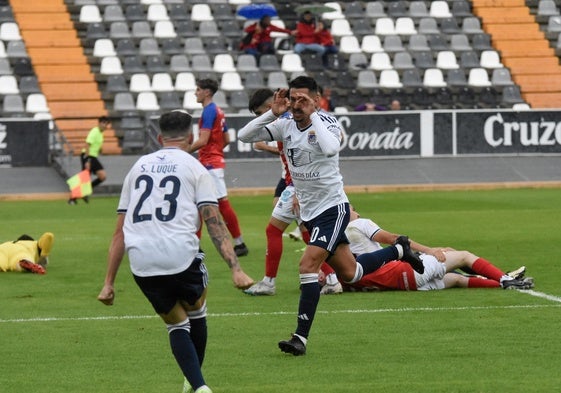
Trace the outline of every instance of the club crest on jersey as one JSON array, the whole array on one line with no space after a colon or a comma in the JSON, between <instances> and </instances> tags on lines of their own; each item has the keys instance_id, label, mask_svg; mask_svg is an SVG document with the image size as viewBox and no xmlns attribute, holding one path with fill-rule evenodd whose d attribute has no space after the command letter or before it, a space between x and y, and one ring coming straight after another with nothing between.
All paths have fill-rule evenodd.
<instances>
[{"instance_id":1,"label":"club crest on jersey","mask_svg":"<svg viewBox=\"0 0 561 393\"><path fill-rule=\"evenodd\" d=\"M313 145L317 144L317 140L315 131L314 130L310 130L308 133L308 143Z\"/></svg>"}]
</instances>

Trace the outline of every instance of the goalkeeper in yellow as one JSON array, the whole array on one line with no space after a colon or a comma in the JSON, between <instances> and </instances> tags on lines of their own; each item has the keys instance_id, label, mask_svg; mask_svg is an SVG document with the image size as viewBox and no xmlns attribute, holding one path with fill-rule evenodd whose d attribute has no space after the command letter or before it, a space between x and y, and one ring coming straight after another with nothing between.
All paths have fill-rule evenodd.
<instances>
[{"instance_id":1,"label":"goalkeeper in yellow","mask_svg":"<svg viewBox=\"0 0 561 393\"><path fill-rule=\"evenodd\" d=\"M47 232L40 237L38 241L27 235L22 235L15 241L10 241L0 244L0 272L13 271L21 272L26 271L37 274L45 274L48 261L48 257L52 249L54 238L54 234Z\"/></svg>"}]
</instances>

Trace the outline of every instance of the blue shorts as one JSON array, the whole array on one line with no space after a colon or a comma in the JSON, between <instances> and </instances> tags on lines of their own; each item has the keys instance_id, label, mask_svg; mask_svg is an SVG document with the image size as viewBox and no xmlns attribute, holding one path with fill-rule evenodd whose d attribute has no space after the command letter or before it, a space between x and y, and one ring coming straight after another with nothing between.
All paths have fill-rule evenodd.
<instances>
[{"instance_id":1,"label":"blue shorts","mask_svg":"<svg viewBox=\"0 0 561 393\"><path fill-rule=\"evenodd\" d=\"M178 301L184 301L192 305L201 297L208 283L208 273L202 258L195 258L189 268L182 272L176 274L170 275L151 276L143 277L133 275L135 281L141 290L152 305L157 314L165 314L169 313Z\"/></svg>"},{"instance_id":2,"label":"blue shorts","mask_svg":"<svg viewBox=\"0 0 561 393\"><path fill-rule=\"evenodd\" d=\"M344 243L348 244L349 242L345 234L345 230L350 220L350 207L349 203L344 203L328 209L310 221L303 223L310 234L310 240L308 244L322 248L333 254L339 244Z\"/></svg>"}]
</instances>

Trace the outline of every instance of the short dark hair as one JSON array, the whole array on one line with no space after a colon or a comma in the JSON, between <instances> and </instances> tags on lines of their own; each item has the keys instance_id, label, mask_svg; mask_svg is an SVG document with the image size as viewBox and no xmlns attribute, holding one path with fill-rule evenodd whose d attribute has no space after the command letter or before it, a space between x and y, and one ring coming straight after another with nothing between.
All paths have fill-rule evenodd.
<instances>
[{"instance_id":1,"label":"short dark hair","mask_svg":"<svg viewBox=\"0 0 561 393\"><path fill-rule=\"evenodd\" d=\"M218 89L218 82L213 79L208 78L204 79L201 79L197 80L196 84L198 88L205 89L209 89L212 93L214 95Z\"/></svg>"},{"instance_id":2,"label":"short dark hair","mask_svg":"<svg viewBox=\"0 0 561 393\"><path fill-rule=\"evenodd\" d=\"M289 85L289 89L298 88L306 88L311 92L319 93L319 88L317 83L314 78L307 76L301 75L290 81L288 85Z\"/></svg>"},{"instance_id":3,"label":"short dark hair","mask_svg":"<svg viewBox=\"0 0 561 393\"><path fill-rule=\"evenodd\" d=\"M176 110L162 114L159 120L160 131L163 137L172 138L183 136L187 136L187 135L190 130L192 120L192 116L184 110Z\"/></svg>"},{"instance_id":4,"label":"short dark hair","mask_svg":"<svg viewBox=\"0 0 561 393\"><path fill-rule=\"evenodd\" d=\"M110 123L111 121L109 117L105 116L101 116L99 117L98 118L98 123Z\"/></svg>"},{"instance_id":5,"label":"short dark hair","mask_svg":"<svg viewBox=\"0 0 561 393\"><path fill-rule=\"evenodd\" d=\"M273 97L274 93L271 89L267 88L263 88L255 91L249 99L248 108L253 114L256 109L263 105L269 98Z\"/></svg>"}]
</instances>

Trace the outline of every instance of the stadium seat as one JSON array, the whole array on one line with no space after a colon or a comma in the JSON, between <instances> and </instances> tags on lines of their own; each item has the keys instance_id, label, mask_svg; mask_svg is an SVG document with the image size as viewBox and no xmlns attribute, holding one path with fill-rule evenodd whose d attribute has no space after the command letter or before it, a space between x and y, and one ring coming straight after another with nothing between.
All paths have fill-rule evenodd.
<instances>
[{"instance_id":1,"label":"stadium seat","mask_svg":"<svg viewBox=\"0 0 561 393\"><path fill-rule=\"evenodd\" d=\"M197 32L195 27L195 23L190 20L176 20L175 22L174 20L174 25L176 33L181 37L195 37L197 36Z\"/></svg>"},{"instance_id":2,"label":"stadium seat","mask_svg":"<svg viewBox=\"0 0 561 393\"><path fill-rule=\"evenodd\" d=\"M243 90L244 88L241 78L240 74L237 72L226 72L222 74L220 85L220 89L227 92L234 91Z\"/></svg>"},{"instance_id":3,"label":"stadium seat","mask_svg":"<svg viewBox=\"0 0 561 393\"><path fill-rule=\"evenodd\" d=\"M150 111L159 111L160 109L156 94L153 92L141 92L137 95L136 104L136 109L143 112Z\"/></svg>"},{"instance_id":4,"label":"stadium seat","mask_svg":"<svg viewBox=\"0 0 561 393\"><path fill-rule=\"evenodd\" d=\"M480 65L480 60L475 51L465 51L467 52L462 52L460 55L460 67L465 69L469 69L479 67Z\"/></svg>"},{"instance_id":5,"label":"stadium seat","mask_svg":"<svg viewBox=\"0 0 561 393\"><path fill-rule=\"evenodd\" d=\"M188 57L185 55L181 54L178 54L171 56L170 61L169 71L173 73L178 73L182 72L191 71L190 63Z\"/></svg>"},{"instance_id":6,"label":"stadium seat","mask_svg":"<svg viewBox=\"0 0 561 393\"><path fill-rule=\"evenodd\" d=\"M200 22L198 32L199 36L204 37L217 37L221 35L221 34L218 28L216 21L212 20L205 20Z\"/></svg>"},{"instance_id":7,"label":"stadium seat","mask_svg":"<svg viewBox=\"0 0 561 393\"><path fill-rule=\"evenodd\" d=\"M413 60L410 53L403 51L405 52L401 52L395 53L393 61L393 68L399 71L416 68L413 62Z\"/></svg>"},{"instance_id":8,"label":"stadium seat","mask_svg":"<svg viewBox=\"0 0 561 393\"><path fill-rule=\"evenodd\" d=\"M247 109L249 104L249 98L247 93L244 89L240 91L234 91L230 93L230 100L229 102L231 107L238 110L245 109Z\"/></svg>"},{"instance_id":9,"label":"stadium seat","mask_svg":"<svg viewBox=\"0 0 561 393\"><path fill-rule=\"evenodd\" d=\"M152 4L148 6L146 17L147 20L152 22L161 21L169 21L169 17L167 12L167 8L162 4Z\"/></svg>"},{"instance_id":10,"label":"stadium seat","mask_svg":"<svg viewBox=\"0 0 561 393\"><path fill-rule=\"evenodd\" d=\"M207 54L197 54L192 56L191 61L191 67L194 72L208 72L213 71L213 69L210 58Z\"/></svg>"},{"instance_id":11,"label":"stadium seat","mask_svg":"<svg viewBox=\"0 0 561 393\"><path fill-rule=\"evenodd\" d=\"M362 51L357 37L353 35L349 35L347 36L340 37L339 50L342 53L350 54L355 53L361 53Z\"/></svg>"},{"instance_id":12,"label":"stadium seat","mask_svg":"<svg viewBox=\"0 0 561 393\"><path fill-rule=\"evenodd\" d=\"M425 34L417 34L410 36L408 44L408 50L412 52L417 51L429 51L430 49L427 38Z\"/></svg>"},{"instance_id":13,"label":"stadium seat","mask_svg":"<svg viewBox=\"0 0 561 393\"><path fill-rule=\"evenodd\" d=\"M38 93L28 94L26 101L25 111L29 113L50 112L48 107L47 102L45 95Z\"/></svg>"},{"instance_id":14,"label":"stadium seat","mask_svg":"<svg viewBox=\"0 0 561 393\"><path fill-rule=\"evenodd\" d=\"M7 44L6 49L6 53L7 57L11 58L24 57L29 57L25 44L23 41L17 41L13 40L15 41L8 41Z\"/></svg>"},{"instance_id":15,"label":"stadium seat","mask_svg":"<svg viewBox=\"0 0 561 393\"><path fill-rule=\"evenodd\" d=\"M401 88L404 86L400 81L399 75L396 70L390 70L386 69L381 71L379 81L379 86L383 88L387 88L392 89Z\"/></svg>"},{"instance_id":16,"label":"stadium seat","mask_svg":"<svg viewBox=\"0 0 561 393\"><path fill-rule=\"evenodd\" d=\"M410 1L409 5L409 9L408 16L412 18L415 18L419 19L423 17L427 17L430 15L429 14L425 1Z\"/></svg>"},{"instance_id":17,"label":"stadium seat","mask_svg":"<svg viewBox=\"0 0 561 393\"><path fill-rule=\"evenodd\" d=\"M450 36L450 49L456 52L466 51L473 50L471 46L468 37L464 34L460 33L458 34L454 34Z\"/></svg>"},{"instance_id":18,"label":"stadium seat","mask_svg":"<svg viewBox=\"0 0 561 393\"><path fill-rule=\"evenodd\" d=\"M130 22L141 21L146 20L144 13L144 8L142 5L138 4L127 4L125 10L125 16L126 20Z\"/></svg>"},{"instance_id":19,"label":"stadium seat","mask_svg":"<svg viewBox=\"0 0 561 393\"><path fill-rule=\"evenodd\" d=\"M428 34L427 36L428 44L432 51L436 51L434 52L440 51L449 50L449 44L448 46L447 36L444 34Z\"/></svg>"},{"instance_id":20,"label":"stadium seat","mask_svg":"<svg viewBox=\"0 0 561 393\"><path fill-rule=\"evenodd\" d=\"M412 69L404 70L402 74L401 81L403 85L404 88L416 88L421 87L423 86L423 82L420 75L419 71L416 67Z\"/></svg>"},{"instance_id":21,"label":"stadium seat","mask_svg":"<svg viewBox=\"0 0 561 393\"><path fill-rule=\"evenodd\" d=\"M184 93L182 105L184 109L186 109L190 111L194 111L203 108L202 104L197 102L194 89L193 91L187 91Z\"/></svg>"},{"instance_id":22,"label":"stadium seat","mask_svg":"<svg viewBox=\"0 0 561 393\"><path fill-rule=\"evenodd\" d=\"M343 11L344 15L347 19L362 18L365 14L365 10L363 5L362 2L358 1L352 1L348 3L346 3L346 4Z\"/></svg>"},{"instance_id":23,"label":"stadium seat","mask_svg":"<svg viewBox=\"0 0 561 393\"><path fill-rule=\"evenodd\" d=\"M143 38L149 38L153 37L153 36L152 30L150 24L145 20L141 20L143 21L136 21L132 23L131 32L132 37L137 39L139 40Z\"/></svg>"},{"instance_id":24,"label":"stadium seat","mask_svg":"<svg viewBox=\"0 0 561 393\"><path fill-rule=\"evenodd\" d=\"M126 20L122 7L119 5L107 5L104 10L103 15L103 21L106 23L114 22L119 21L124 21Z\"/></svg>"},{"instance_id":25,"label":"stadium seat","mask_svg":"<svg viewBox=\"0 0 561 393\"><path fill-rule=\"evenodd\" d=\"M508 106L511 106L517 103L524 103L524 101L521 95L520 89L518 85L513 85L511 86L506 86L503 88L502 95L502 103Z\"/></svg>"},{"instance_id":26,"label":"stadium seat","mask_svg":"<svg viewBox=\"0 0 561 393\"><path fill-rule=\"evenodd\" d=\"M457 18L461 18L471 16L473 16L469 2L466 0L454 0L452 3L451 13Z\"/></svg>"},{"instance_id":27,"label":"stadium seat","mask_svg":"<svg viewBox=\"0 0 561 393\"><path fill-rule=\"evenodd\" d=\"M378 52L383 52L382 44L381 43L380 38L376 35L364 35L366 36L362 37L361 44L361 51L365 53L370 54Z\"/></svg>"},{"instance_id":28,"label":"stadium seat","mask_svg":"<svg viewBox=\"0 0 561 393\"><path fill-rule=\"evenodd\" d=\"M378 86L377 78L375 73L371 70L362 70L358 72L357 79L357 88L363 90L369 90L374 88Z\"/></svg>"},{"instance_id":29,"label":"stadium seat","mask_svg":"<svg viewBox=\"0 0 561 393\"><path fill-rule=\"evenodd\" d=\"M140 57L138 56L133 55L131 56L126 56L124 59L122 68L124 73L126 74L130 74L146 72L146 69Z\"/></svg>"},{"instance_id":30,"label":"stadium seat","mask_svg":"<svg viewBox=\"0 0 561 393\"><path fill-rule=\"evenodd\" d=\"M417 34L417 31L415 27L414 21L409 17L399 17L395 22L395 30L396 34L401 35L410 35Z\"/></svg>"},{"instance_id":31,"label":"stadium seat","mask_svg":"<svg viewBox=\"0 0 561 393\"><path fill-rule=\"evenodd\" d=\"M447 81L447 85L453 88L459 88L467 86L467 80L463 69L453 69L452 70L448 70L446 79Z\"/></svg>"},{"instance_id":32,"label":"stadium seat","mask_svg":"<svg viewBox=\"0 0 561 393\"><path fill-rule=\"evenodd\" d=\"M162 110L172 110L181 108L181 102L178 93L174 91L165 91L158 94L158 102Z\"/></svg>"},{"instance_id":33,"label":"stadium seat","mask_svg":"<svg viewBox=\"0 0 561 393\"><path fill-rule=\"evenodd\" d=\"M102 58L100 69L100 74L105 75L113 75L122 74L123 70L120 59L115 56L110 56Z\"/></svg>"},{"instance_id":34,"label":"stadium seat","mask_svg":"<svg viewBox=\"0 0 561 393\"><path fill-rule=\"evenodd\" d=\"M116 51L117 55L121 58L131 55L137 55L138 53L138 49L135 44L131 39L123 38L124 39L119 39L117 42Z\"/></svg>"},{"instance_id":35,"label":"stadium seat","mask_svg":"<svg viewBox=\"0 0 561 393\"><path fill-rule=\"evenodd\" d=\"M151 74L163 72L167 72L168 71L168 67L165 63L161 56L157 55L152 55L147 57L146 58L146 71Z\"/></svg>"},{"instance_id":36,"label":"stadium seat","mask_svg":"<svg viewBox=\"0 0 561 393\"><path fill-rule=\"evenodd\" d=\"M204 49L204 45L202 39L199 37L187 37L189 38L185 38L184 44L185 52L186 54L191 55L206 54L206 50Z\"/></svg>"},{"instance_id":37,"label":"stadium seat","mask_svg":"<svg viewBox=\"0 0 561 393\"><path fill-rule=\"evenodd\" d=\"M426 18L421 18L418 25L417 30L419 34L439 34L440 30L436 21L437 20L432 17L424 17Z\"/></svg>"},{"instance_id":38,"label":"stadium seat","mask_svg":"<svg viewBox=\"0 0 561 393\"><path fill-rule=\"evenodd\" d=\"M116 56L117 54L115 50L114 45L112 40L107 38L102 38L104 39L99 39L95 41L93 50L92 55L95 57L103 58L109 56Z\"/></svg>"},{"instance_id":39,"label":"stadium seat","mask_svg":"<svg viewBox=\"0 0 561 393\"><path fill-rule=\"evenodd\" d=\"M113 22L110 24L109 33L109 37L113 39L120 39L131 38L132 36L127 22ZM96 36L98 38L103 38L104 34L98 37ZM93 25L91 25L87 27L91 27Z\"/></svg>"},{"instance_id":40,"label":"stadium seat","mask_svg":"<svg viewBox=\"0 0 561 393\"><path fill-rule=\"evenodd\" d=\"M177 91L192 91L196 90L196 79L194 74L190 72L181 72L176 75L175 79L174 88Z\"/></svg>"},{"instance_id":41,"label":"stadium seat","mask_svg":"<svg viewBox=\"0 0 561 393\"><path fill-rule=\"evenodd\" d=\"M144 38L139 41L139 53L140 55L145 56L160 55L161 53L158 42L155 38L151 37L147 37L149 38Z\"/></svg>"},{"instance_id":42,"label":"stadium seat","mask_svg":"<svg viewBox=\"0 0 561 393\"><path fill-rule=\"evenodd\" d=\"M373 53L371 56L369 68L370 69L378 71L385 70L393 69L390 58L388 54L384 52L380 52L378 53Z\"/></svg>"},{"instance_id":43,"label":"stadium seat","mask_svg":"<svg viewBox=\"0 0 561 393\"><path fill-rule=\"evenodd\" d=\"M192 8L191 9L191 20L198 22L207 21L214 21L214 17L213 17L211 8L208 4L200 3L198 4L193 4Z\"/></svg>"},{"instance_id":44,"label":"stadium seat","mask_svg":"<svg viewBox=\"0 0 561 393\"><path fill-rule=\"evenodd\" d=\"M168 20L161 20L154 23L154 29L153 33L155 38L172 38L177 37L177 34L175 30L174 26L172 22Z\"/></svg>"},{"instance_id":45,"label":"stadium seat","mask_svg":"<svg viewBox=\"0 0 561 393\"><path fill-rule=\"evenodd\" d=\"M105 90L103 92L103 99L109 99L109 98L113 99L117 93L124 92L129 92L129 88L125 78L123 74L119 75L109 75L106 82L105 86Z\"/></svg>"},{"instance_id":46,"label":"stadium seat","mask_svg":"<svg viewBox=\"0 0 561 393\"><path fill-rule=\"evenodd\" d=\"M334 19L331 24L330 30L332 35L335 37L352 36L354 35L348 20L344 19Z\"/></svg>"},{"instance_id":47,"label":"stadium seat","mask_svg":"<svg viewBox=\"0 0 561 393\"><path fill-rule=\"evenodd\" d=\"M344 19L345 15L343 14L341 6L339 2L327 2L323 4L334 9L334 11L326 12L325 12L321 14L321 18L325 20L335 20Z\"/></svg>"},{"instance_id":48,"label":"stadium seat","mask_svg":"<svg viewBox=\"0 0 561 393\"><path fill-rule=\"evenodd\" d=\"M223 110L227 111L229 108L229 104L226 95L225 91L224 91L220 89L218 90L217 90L213 97L213 102Z\"/></svg>"},{"instance_id":49,"label":"stadium seat","mask_svg":"<svg viewBox=\"0 0 561 393\"><path fill-rule=\"evenodd\" d=\"M461 32L461 30L456 20L456 18L452 17L448 17L440 19L440 31L443 33L448 35L457 34Z\"/></svg>"},{"instance_id":50,"label":"stadium seat","mask_svg":"<svg viewBox=\"0 0 561 393\"><path fill-rule=\"evenodd\" d=\"M25 96L32 93L40 93L41 91L37 78L35 75L30 75L28 76L24 76L20 78L19 83L19 90L22 95Z\"/></svg>"},{"instance_id":51,"label":"stadium seat","mask_svg":"<svg viewBox=\"0 0 561 393\"><path fill-rule=\"evenodd\" d=\"M487 51L482 51L480 55L480 66L484 68L501 68L504 66L503 65L500 60L500 57L497 51L493 50L485 50Z\"/></svg>"},{"instance_id":52,"label":"stadium seat","mask_svg":"<svg viewBox=\"0 0 561 393\"><path fill-rule=\"evenodd\" d=\"M268 87L273 90L280 89L284 89L288 88L288 83L287 78L285 73L281 71L272 71L274 72L270 72L267 81L267 87Z\"/></svg>"},{"instance_id":53,"label":"stadium seat","mask_svg":"<svg viewBox=\"0 0 561 393\"><path fill-rule=\"evenodd\" d=\"M365 35L367 35L374 34L374 30L372 27L370 19L366 18L357 18L352 20L351 25L352 31L355 36L361 37Z\"/></svg>"},{"instance_id":54,"label":"stadium seat","mask_svg":"<svg viewBox=\"0 0 561 393\"><path fill-rule=\"evenodd\" d=\"M150 78L148 74L142 73L139 73L131 75L130 82L129 90L134 93L152 91L152 88Z\"/></svg>"},{"instance_id":55,"label":"stadium seat","mask_svg":"<svg viewBox=\"0 0 561 393\"><path fill-rule=\"evenodd\" d=\"M466 34L472 34L483 33L479 19L476 17L466 17L463 19L462 28L462 32Z\"/></svg>"},{"instance_id":56,"label":"stadium seat","mask_svg":"<svg viewBox=\"0 0 561 393\"><path fill-rule=\"evenodd\" d=\"M384 9L384 4L378 1L370 1L366 3L365 10L366 17L374 19L382 18L383 17L387 17L387 14Z\"/></svg>"},{"instance_id":57,"label":"stadium seat","mask_svg":"<svg viewBox=\"0 0 561 393\"><path fill-rule=\"evenodd\" d=\"M419 51L414 53L414 58L416 67L422 70L424 69L437 67L433 57L432 52L428 51Z\"/></svg>"},{"instance_id":58,"label":"stadium seat","mask_svg":"<svg viewBox=\"0 0 561 393\"><path fill-rule=\"evenodd\" d=\"M237 58L237 63L236 67L238 72L245 72L256 71L260 70L258 69L256 57L250 54L239 54Z\"/></svg>"},{"instance_id":59,"label":"stadium seat","mask_svg":"<svg viewBox=\"0 0 561 393\"><path fill-rule=\"evenodd\" d=\"M394 21L392 18L387 17L383 17L376 20L375 29L375 34L383 36L388 35L396 35Z\"/></svg>"},{"instance_id":60,"label":"stadium seat","mask_svg":"<svg viewBox=\"0 0 561 393\"><path fill-rule=\"evenodd\" d=\"M83 5L80 10L79 18L79 22L84 23L99 23L103 21L99 8L95 5Z\"/></svg>"},{"instance_id":61,"label":"stadium seat","mask_svg":"<svg viewBox=\"0 0 561 393\"><path fill-rule=\"evenodd\" d=\"M184 53L181 39L177 37L169 37L165 38L158 38L161 45L161 50L164 55L171 56ZM156 35L155 33L155 37L157 37Z\"/></svg>"},{"instance_id":62,"label":"stadium seat","mask_svg":"<svg viewBox=\"0 0 561 393\"><path fill-rule=\"evenodd\" d=\"M449 69L455 69L459 68L456 57L455 53L452 51L440 51L437 55L436 63L436 67L440 69L448 70Z\"/></svg>"},{"instance_id":63,"label":"stadium seat","mask_svg":"<svg viewBox=\"0 0 561 393\"><path fill-rule=\"evenodd\" d=\"M488 72L483 68L473 68L469 70L468 81L468 85L474 87L486 87L491 86L491 81L490 83Z\"/></svg>"},{"instance_id":64,"label":"stadium seat","mask_svg":"<svg viewBox=\"0 0 561 393\"><path fill-rule=\"evenodd\" d=\"M450 12L449 6L447 2L443 0L442 1L438 0L436 1L432 1L430 5L429 14L431 17L438 18L445 18L452 17L452 14Z\"/></svg>"},{"instance_id":65,"label":"stadium seat","mask_svg":"<svg viewBox=\"0 0 561 393\"><path fill-rule=\"evenodd\" d=\"M0 25L0 40L5 41L21 41L22 39L18 25L14 22L5 22Z\"/></svg>"},{"instance_id":66,"label":"stadium seat","mask_svg":"<svg viewBox=\"0 0 561 393\"><path fill-rule=\"evenodd\" d=\"M509 69L504 67L502 68L497 68L493 69L491 77L491 82L493 86L497 86L499 87L513 85L514 83L511 76Z\"/></svg>"},{"instance_id":67,"label":"stadium seat","mask_svg":"<svg viewBox=\"0 0 561 393\"><path fill-rule=\"evenodd\" d=\"M1 76L0 77L0 95L16 94L20 94L17 81L14 75L3 75Z\"/></svg>"},{"instance_id":68,"label":"stadium seat","mask_svg":"<svg viewBox=\"0 0 561 393\"><path fill-rule=\"evenodd\" d=\"M353 71L364 70L368 67L369 63L369 60L366 54L365 54L361 52L359 53L354 53L350 54L349 58L348 65L349 70Z\"/></svg>"},{"instance_id":69,"label":"stadium seat","mask_svg":"<svg viewBox=\"0 0 561 393\"><path fill-rule=\"evenodd\" d=\"M228 54L232 51L228 47L228 43L224 37L220 36L216 37L208 37L203 39L203 44L207 53L212 56L219 54Z\"/></svg>"},{"instance_id":70,"label":"stadium seat","mask_svg":"<svg viewBox=\"0 0 561 393\"><path fill-rule=\"evenodd\" d=\"M448 84L444 81L444 77L441 69L437 68L429 68L424 71L423 80L423 85L426 87L444 87Z\"/></svg>"},{"instance_id":71,"label":"stadium seat","mask_svg":"<svg viewBox=\"0 0 561 393\"><path fill-rule=\"evenodd\" d=\"M471 36L471 41L473 49L476 50L480 51L487 50L492 50L493 48L490 39L489 35L485 33L476 33Z\"/></svg>"},{"instance_id":72,"label":"stadium seat","mask_svg":"<svg viewBox=\"0 0 561 393\"><path fill-rule=\"evenodd\" d=\"M233 72L237 71L234 61L233 57L229 54L218 54L214 57L213 64L213 71L218 73Z\"/></svg>"},{"instance_id":73,"label":"stadium seat","mask_svg":"<svg viewBox=\"0 0 561 393\"><path fill-rule=\"evenodd\" d=\"M25 108L23 98L18 94L9 94L3 97L2 112L11 116L11 115L16 114L22 114L25 112Z\"/></svg>"},{"instance_id":74,"label":"stadium seat","mask_svg":"<svg viewBox=\"0 0 561 393\"><path fill-rule=\"evenodd\" d=\"M392 53L397 52L401 52L405 50L401 39L400 36L396 35L388 35L383 38L383 48L385 52Z\"/></svg>"},{"instance_id":75,"label":"stadium seat","mask_svg":"<svg viewBox=\"0 0 561 393\"><path fill-rule=\"evenodd\" d=\"M271 54L265 54L260 56L259 61L259 66L260 70L269 72L274 71L280 71L280 65L276 56Z\"/></svg>"},{"instance_id":76,"label":"stadium seat","mask_svg":"<svg viewBox=\"0 0 561 393\"><path fill-rule=\"evenodd\" d=\"M299 55L295 53L289 54L284 54L281 60L281 70L287 73L298 72L302 72L306 69L302 66L302 61Z\"/></svg>"}]
</instances>

